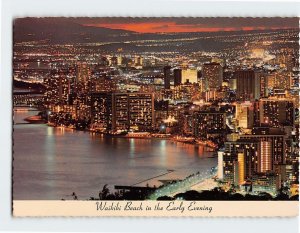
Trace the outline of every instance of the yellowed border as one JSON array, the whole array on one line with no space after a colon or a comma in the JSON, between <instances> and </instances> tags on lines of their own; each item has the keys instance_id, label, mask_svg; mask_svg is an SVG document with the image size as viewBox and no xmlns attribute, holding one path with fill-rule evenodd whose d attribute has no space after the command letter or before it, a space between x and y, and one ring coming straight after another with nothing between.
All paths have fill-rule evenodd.
<instances>
[{"instance_id":1,"label":"yellowed border","mask_svg":"<svg viewBox=\"0 0 300 233\"><path fill-rule=\"evenodd\" d=\"M299 201L131 201L133 202L128 201L13 201L13 216L16 217L68 216L72 217L81 216L138 216L162 217L164 216L203 217L230 217L234 216L255 217L265 217L263 216L274 217L283 216L287 217L298 216L299 210ZM100 210L101 202L102 202L102 209L106 203L107 210ZM160 208L154 208L159 204ZM129 208L125 210L125 205ZM130 204L130 208L128 206Z\"/></svg>"}]
</instances>

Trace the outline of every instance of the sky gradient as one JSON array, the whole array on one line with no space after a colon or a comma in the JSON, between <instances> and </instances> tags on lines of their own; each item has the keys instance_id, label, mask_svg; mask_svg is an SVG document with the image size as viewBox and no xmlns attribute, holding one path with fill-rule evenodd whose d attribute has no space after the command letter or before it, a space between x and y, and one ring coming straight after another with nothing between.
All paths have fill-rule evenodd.
<instances>
[{"instance_id":1,"label":"sky gradient","mask_svg":"<svg viewBox=\"0 0 300 233\"><path fill-rule=\"evenodd\" d=\"M298 18L282 18L278 17L270 18L227 18L187 18L132 18L129 17L125 18L78 18L74 21L86 26L101 27L113 29L120 29L132 31L140 33L163 33L196 32L207 32L230 31L246 31L257 30L280 29L294 29L299 28L299 22Z\"/></svg>"}]
</instances>

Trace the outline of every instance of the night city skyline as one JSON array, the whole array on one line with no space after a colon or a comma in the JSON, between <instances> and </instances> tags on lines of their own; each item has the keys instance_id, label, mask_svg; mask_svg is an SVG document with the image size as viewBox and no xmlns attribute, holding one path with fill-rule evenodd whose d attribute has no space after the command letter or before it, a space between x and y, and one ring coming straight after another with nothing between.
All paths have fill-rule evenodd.
<instances>
[{"instance_id":1,"label":"night city skyline","mask_svg":"<svg viewBox=\"0 0 300 233\"><path fill-rule=\"evenodd\" d=\"M145 200L298 200L299 189L299 18L293 18L129 18L115 17L84 18L18 18L14 22L13 67L14 133L14 199L32 199ZM32 155L24 158L25 151Z\"/></svg>"}]
</instances>

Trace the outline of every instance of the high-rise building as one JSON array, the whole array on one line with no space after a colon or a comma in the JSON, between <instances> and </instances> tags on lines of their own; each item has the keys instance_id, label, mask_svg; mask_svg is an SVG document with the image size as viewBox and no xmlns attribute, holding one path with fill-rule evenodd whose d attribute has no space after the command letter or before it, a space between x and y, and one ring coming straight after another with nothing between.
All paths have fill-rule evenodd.
<instances>
[{"instance_id":1,"label":"high-rise building","mask_svg":"<svg viewBox=\"0 0 300 233\"><path fill-rule=\"evenodd\" d=\"M92 93L91 96L91 122L93 126L93 128L100 131L101 132L109 133L112 128L112 112L113 112L112 108L113 98L112 93L102 92L98 93Z\"/></svg>"},{"instance_id":2,"label":"high-rise building","mask_svg":"<svg viewBox=\"0 0 300 233\"><path fill-rule=\"evenodd\" d=\"M164 121L164 120L168 118L169 114L169 101L167 100L159 100L161 101L156 101L154 102L155 112L155 120L156 128L159 128Z\"/></svg>"},{"instance_id":3,"label":"high-rise building","mask_svg":"<svg viewBox=\"0 0 300 233\"><path fill-rule=\"evenodd\" d=\"M221 134L225 131L226 127L226 121L225 112L212 110L208 110L210 111L195 111L193 114L193 133L195 137L208 137L208 134Z\"/></svg>"},{"instance_id":4,"label":"high-rise building","mask_svg":"<svg viewBox=\"0 0 300 233\"><path fill-rule=\"evenodd\" d=\"M49 77L47 77L44 81L44 85L46 86L46 90L44 94L45 103L54 105L57 104L65 104L68 102L68 98L70 94L71 90L71 84L72 80L71 79L67 77L67 75L65 71L60 70L58 71L53 71L51 72Z\"/></svg>"},{"instance_id":5,"label":"high-rise building","mask_svg":"<svg viewBox=\"0 0 300 233\"><path fill-rule=\"evenodd\" d=\"M288 138L282 130L274 128L254 128L253 134L239 135L237 139L233 141L229 141L225 142L225 147L224 151L221 151L218 157L218 167L221 168L222 174L218 174L219 178L226 182L237 185L241 185L248 180L255 182L262 177L273 173L275 178L281 180L281 182L286 180L286 176L288 175L286 163L286 158L290 150L288 143Z\"/></svg>"},{"instance_id":6,"label":"high-rise building","mask_svg":"<svg viewBox=\"0 0 300 233\"><path fill-rule=\"evenodd\" d=\"M224 155L224 151L218 151L218 179L223 180L224 178L224 164L223 160L224 161L223 157Z\"/></svg>"},{"instance_id":7,"label":"high-rise building","mask_svg":"<svg viewBox=\"0 0 300 233\"><path fill-rule=\"evenodd\" d=\"M260 124L263 125L271 127L289 126L293 126L294 124L294 102L287 99L271 98L267 98L269 99L260 99L259 102L259 116Z\"/></svg>"},{"instance_id":8,"label":"high-rise building","mask_svg":"<svg viewBox=\"0 0 300 233\"><path fill-rule=\"evenodd\" d=\"M239 139L236 141L225 142L225 150L223 156L223 161L217 161L223 164L223 175L224 181L232 183L238 185L242 184L245 180L250 179L258 170L258 159L260 151L259 150L259 142L256 140L249 140Z\"/></svg>"},{"instance_id":9,"label":"high-rise building","mask_svg":"<svg viewBox=\"0 0 300 233\"><path fill-rule=\"evenodd\" d=\"M204 80L205 86L205 90L217 89L221 87L222 86L223 78L223 70L222 66L218 63L206 63L208 64L203 64L202 69L202 77Z\"/></svg>"},{"instance_id":10,"label":"high-rise building","mask_svg":"<svg viewBox=\"0 0 300 233\"><path fill-rule=\"evenodd\" d=\"M193 115L191 114L182 114L184 115L180 115L179 118L181 120L182 124L182 131L184 135L187 135L192 136L193 134Z\"/></svg>"},{"instance_id":11,"label":"high-rise building","mask_svg":"<svg viewBox=\"0 0 300 233\"><path fill-rule=\"evenodd\" d=\"M268 77L265 73L261 72L256 72L255 74L259 80L258 80L260 84L260 98L263 98L268 97L269 93L268 88Z\"/></svg>"},{"instance_id":12,"label":"high-rise building","mask_svg":"<svg viewBox=\"0 0 300 233\"><path fill-rule=\"evenodd\" d=\"M235 154L228 152L225 151L223 154L222 159L223 159L221 162L221 156L219 162L217 163L221 163L223 165L218 165L223 167L223 172L222 177L220 174L219 176L223 178L221 179L225 182L227 182L233 184L235 180L235 172L236 170L235 165L237 158L236 154Z\"/></svg>"},{"instance_id":13,"label":"high-rise building","mask_svg":"<svg viewBox=\"0 0 300 233\"><path fill-rule=\"evenodd\" d=\"M182 82L182 70L180 69L174 69L174 86L179 86Z\"/></svg>"},{"instance_id":14,"label":"high-rise building","mask_svg":"<svg viewBox=\"0 0 300 233\"><path fill-rule=\"evenodd\" d=\"M147 131L152 130L155 124L154 105L154 94L152 93L128 93L129 105L128 103L129 109L129 117L130 129L134 131Z\"/></svg>"},{"instance_id":15,"label":"high-rise building","mask_svg":"<svg viewBox=\"0 0 300 233\"><path fill-rule=\"evenodd\" d=\"M92 124L94 129L98 129L99 131L108 133L112 132L129 131L150 131L153 129L155 121L154 108L154 94L150 93L117 93L102 92L98 93L91 93L91 118Z\"/></svg>"},{"instance_id":16,"label":"high-rise building","mask_svg":"<svg viewBox=\"0 0 300 233\"><path fill-rule=\"evenodd\" d=\"M197 81L198 73L196 69L183 69L182 72L182 84L191 83L197 83L198 79Z\"/></svg>"},{"instance_id":17,"label":"high-rise building","mask_svg":"<svg viewBox=\"0 0 300 233\"><path fill-rule=\"evenodd\" d=\"M235 114L236 123L236 127L244 128L245 129L249 129L253 127L254 123L254 110L253 103L249 102L245 102L239 103L239 102L235 104L236 109Z\"/></svg>"},{"instance_id":18,"label":"high-rise building","mask_svg":"<svg viewBox=\"0 0 300 233\"><path fill-rule=\"evenodd\" d=\"M240 71L236 71L234 75L237 81L237 89L236 93L239 100L252 100L259 99L260 97L261 89L260 74L256 73L252 70L244 70Z\"/></svg>"},{"instance_id":19,"label":"high-rise building","mask_svg":"<svg viewBox=\"0 0 300 233\"><path fill-rule=\"evenodd\" d=\"M260 157L259 162L260 172L262 172L264 173L272 170L272 155L271 157L272 147L271 149L272 143L270 139L269 140L261 141L260 144Z\"/></svg>"},{"instance_id":20,"label":"high-rise building","mask_svg":"<svg viewBox=\"0 0 300 233\"><path fill-rule=\"evenodd\" d=\"M164 88L166 89L170 89L170 82L171 76L170 78L171 74L171 67L169 66L165 66L163 70L164 72Z\"/></svg>"},{"instance_id":21,"label":"high-rise building","mask_svg":"<svg viewBox=\"0 0 300 233\"><path fill-rule=\"evenodd\" d=\"M130 112L129 105L128 94L126 93L114 93L113 96L113 130L116 131L129 131L130 125L129 118Z\"/></svg>"},{"instance_id":22,"label":"high-rise building","mask_svg":"<svg viewBox=\"0 0 300 233\"><path fill-rule=\"evenodd\" d=\"M239 154L238 152L237 166L238 164L238 179L237 183L240 185L244 183L247 177L246 176L246 172L247 170L245 166L246 165L245 156L244 152L240 152Z\"/></svg>"},{"instance_id":23,"label":"high-rise building","mask_svg":"<svg viewBox=\"0 0 300 233\"><path fill-rule=\"evenodd\" d=\"M258 155L258 172L262 172L273 171L274 173L275 168L274 164L285 164L286 160L286 137L284 133L279 130L274 130L274 132L268 128L258 128L253 130L253 134L245 135L240 135L240 139L251 141L256 140L259 142Z\"/></svg>"},{"instance_id":24,"label":"high-rise building","mask_svg":"<svg viewBox=\"0 0 300 233\"><path fill-rule=\"evenodd\" d=\"M79 62L77 63L77 67L76 74L77 72L76 79L76 92L79 93L90 93L91 91L91 73L90 68L86 62Z\"/></svg>"}]
</instances>

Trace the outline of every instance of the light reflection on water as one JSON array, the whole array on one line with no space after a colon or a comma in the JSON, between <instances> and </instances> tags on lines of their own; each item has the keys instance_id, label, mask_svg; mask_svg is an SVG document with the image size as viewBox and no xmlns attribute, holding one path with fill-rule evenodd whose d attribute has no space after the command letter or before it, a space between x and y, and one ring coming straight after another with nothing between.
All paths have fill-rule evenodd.
<instances>
[{"instance_id":1,"label":"light reflection on water","mask_svg":"<svg viewBox=\"0 0 300 233\"><path fill-rule=\"evenodd\" d=\"M14 199L54 200L68 197L72 192L76 192L80 199L86 199L92 196L97 196L104 184L109 184L110 189L115 185L131 185L143 180L165 173L169 170L175 171L156 179L181 179L195 172L207 170L216 165L217 158L207 158L212 154L205 151L203 147L196 147L192 145L157 139L141 139L109 138L84 132L60 128L54 128L43 125L22 124L14 126L14 183L13 188ZM38 112L15 112L15 123L22 122L22 119L30 115L34 115ZM151 185L159 185L158 180L146 181Z\"/></svg>"}]
</instances>

